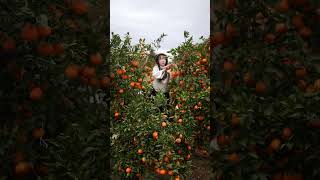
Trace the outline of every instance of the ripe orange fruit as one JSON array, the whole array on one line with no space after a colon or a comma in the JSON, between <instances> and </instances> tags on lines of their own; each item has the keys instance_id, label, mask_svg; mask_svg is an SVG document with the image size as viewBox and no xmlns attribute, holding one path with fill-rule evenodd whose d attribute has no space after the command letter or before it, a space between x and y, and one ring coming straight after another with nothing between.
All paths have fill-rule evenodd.
<instances>
[{"instance_id":1,"label":"ripe orange fruit","mask_svg":"<svg viewBox=\"0 0 320 180\"><path fill-rule=\"evenodd\" d=\"M196 119L199 121L203 121L205 117L203 116L196 116Z\"/></svg>"},{"instance_id":2,"label":"ripe orange fruit","mask_svg":"<svg viewBox=\"0 0 320 180\"><path fill-rule=\"evenodd\" d=\"M230 140L229 142L229 137L224 135L219 135L217 138L217 142L219 146L223 146L229 144Z\"/></svg>"},{"instance_id":3,"label":"ripe orange fruit","mask_svg":"<svg viewBox=\"0 0 320 180\"><path fill-rule=\"evenodd\" d=\"M10 38L6 38L2 44L2 50L5 52L11 52L15 51L16 47L16 43L14 39Z\"/></svg>"},{"instance_id":4,"label":"ripe orange fruit","mask_svg":"<svg viewBox=\"0 0 320 180\"><path fill-rule=\"evenodd\" d=\"M21 31L21 35L22 39L26 40L27 41L34 41L38 39L39 37L39 35L38 30L36 26L29 23L26 23L23 27Z\"/></svg>"},{"instance_id":5,"label":"ripe orange fruit","mask_svg":"<svg viewBox=\"0 0 320 180\"><path fill-rule=\"evenodd\" d=\"M118 92L121 94L125 93L124 92L124 89L120 88Z\"/></svg>"},{"instance_id":6,"label":"ripe orange fruit","mask_svg":"<svg viewBox=\"0 0 320 180\"><path fill-rule=\"evenodd\" d=\"M65 70L65 76L70 79L74 79L78 77L80 69L81 68L77 65L73 64L69 65L68 65Z\"/></svg>"},{"instance_id":7,"label":"ripe orange fruit","mask_svg":"<svg viewBox=\"0 0 320 180\"><path fill-rule=\"evenodd\" d=\"M135 86L136 88L141 90L142 88L141 83L135 83Z\"/></svg>"},{"instance_id":8,"label":"ripe orange fruit","mask_svg":"<svg viewBox=\"0 0 320 180\"><path fill-rule=\"evenodd\" d=\"M236 6L236 0L225 0L225 5L227 9L234 9Z\"/></svg>"},{"instance_id":9,"label":"ripe orange fruit","mask_svg":"<svg viewBox=\"0 0 320 180\"><path fill-rule=\"evenodd\" d=\"M83 15L81 14L87 13L88 9L88 6L86 2L82 0L73 0L71 5L71 9L74 13L78 15Z\"/></svg>"},{"instance_id":10,"label":"ripe orange fruit","mask_svg":"<svg viewBox=\"0 0 320 180\"><path fill-rule=\"evenodd\" d=\"M62 43L54 43L53 45L54 51L54 55L60 55L64 53L64 47Z\"/></svg>"},{"instance_id":11,"label":"ripe orange fruit","mask_svg":"<svg viewBox=\"0 0 320 180\"><path fill-rule=\"evenodd\" d=\"M227 158L228 161L232 163L238 163L240 160L240 158L238 154L234 152L233 153L228 155Z\"/></svg>"},{"instance_id":12,"label":"ripe orange fruit","mask_svg":"<svg viewBox=\"0 0 320 180\"><path fill-rule=\"evenodd\" d=\"M223 67L225 71L233 71L234 69L234 64L231 62L227 60L225 61L224 62Z\"/></svg>"},{"instance_id":13,"label":"ripe orange fruit","mask_svg":"<svg viewBox=\"0 0 320 180\"><path fill-rule=\"evenodd\" d=\"M165 160L163 161L169 163L170 161L170 160L168 156L164 156L163 160Z\"/></svg>"},{"instance_id":14,"label":"ripe orange fruit","mask_svg":"<svg viewBox=\"0 0 320 180\"><path fill-rule=\"evenodd\" d=\"M86 78L90 78L96 76L96 71L94 67L86 66L82 69L82 75Z\"/></svg>"},{"instance_id":15,"label":"ripe orange fruit","mask_svg":"<svg viewBox=\"0 0 320 180\"><path fill-rule=\"evenodd\" d=\"M246 72L243 76L243 80L245 84L249 86L253 84L254 82L253 78L250 72Z\"/></svg>"},{"instance_id":16,"label":"ripe orange fruit","mask_svg":"<svg viewBox=\"0 0 320 180\"><path fill-rule=\"evenodd\" d=\"M299 67L301 68L297 68L295 72L296 77L299 78L304 78L306 76L307 72L305 67Z\"/></svg>"},{"instance_id":17,"label":"ripe orange fruit","mask_svg":"<svg viewBox=\"0 0 320 180\"><path fill-rule=\"evenodd\" d=\"M167 125L167 123L166 122L162 122L161 125L162 127L166 127Z\"/></svg>"},{"instance_id":18,"label":"ripe orange fruit","mask_svg":"<svg viewBox=\"0 0 320 180\"><path fill-rule=\"evenodd\" d=\"M34 139L39 139L44 136L45 132L43 128L35 128L34 130L33 128L33 132L32 135Z\"/></svg>"},{"instance_id":19,"label":"ripe orange fruit","mask_svg":"<svg viewBox=\"0 0 320 180\"><path fill-rule=\"evenodd\" d=\"M136 60L132 60L131 63L133 67L138 67L139 66L139 62Z\"/></svg>"},{"instance_id":20,"label":"ripe orange fruit","mask_svg":"<svg viewBox=\"0 0 320 180\"><path fill-rule=\"evenodd\" d=\"M38 26L38 30L39 36L43 37L47 37L47 36L51 35L52 31L51 27L47 26Z\"/></svg>"},{"instance_id":21,"label":"ripe orange fruit","mask_svg":"<svg viewBox=\"0 0 320 180\"><path fill-rule=\"evenodd\" d=\"M259 93L265 93L267 89L267 88L266 84L262 81L260 81L256 83L256 92Z\"/></svg>"},{"instance_id":22,"label":"ripe orange fruit","mask_svg":"<svg viewBox=\"0 0 320 180\"><path fill-rule=\"evenodd\" d=\"M307 38L311 36L312 34L312 30L308 27L303 27L299 30L299 34L304 38Z\"/></svg>"},{"instance_id":23,"label":"ripe orange fruit","mask_svg":"<svg viewBox=\"0 0 320 180\"><path fill-rule=\"evenodd\" d=\"M274 43L274 42L276 38L276 36L272 33L267 33L265 36L264 41L265 39L265 42L269 44Z\"/></svg>"},{"instance_id":24,"label":"ripe orange fruit","mask_svg":"<svg viewBox=\"0 0 320 180\"><path fill-rule=\"evenodd\" d=\"M320 120L313 120L308 123L308 127L311 128L319 129L320 127Z\"/></svg>"},{"instance_id":25,"label":"ripe orange fruit","mask_svg":"<svg viewBox=\"0 0 320 180\"><path fill-rule=\"evenodd\" d=\"M15 174L21 176L21 175L25 175L29 173L32 169L32 167L30 163L26 162L18 162L15 167Z\"/></svg>"},{"instance_id":26,"label":"ripe orange fruit","mask_svg":"<svg viewBox=\"0 0 320 180\"><path fill-rule=\"evenodd\" d=\"M142 77L141 79L140 77L138 80L139 83L142 83L143 81Z\"/></svg>"},{"instance_id":27,"label":"ripe orange fruit","mask_svg":"<svg viewBox=\"0 0 320 180\"><path fill-rule=\"evenodd\" d=\"M234 24L229 23L228 25L227 23L226 30L226 35L227 37L231 37L231 38L235 36L236 34L236 29L234 25Z\"/></svg>"},{"instance_id":28,"label":"ripe orange fruit","mask_svg":"<svg viewBox=\"0 0 320 180\"><path fill-rule=\"evenodd\" d=\"M225 40L225 36L224 32L215 32L212 38L212 42L214 45L218 45L223 43Z\"/></svg>"},{"instance_id":29,"label":"ripe orange fruit","mask_svg":"<svg viewBox=\"0 0 320 180\"><path fill-rule=\"evenodd\" d=\"M271 149L272 150L277 151L280 147L281 143L280 139L276 138L274 139L273 139L269 145L269 146Z\"/></svg>"},{"instance_id":30,"label":"ripe orange fruit","mask_svg":"<svg viewBox=\"0 0 320 180\"><path fill-rule=\"evenodd\" d=\"M127 75L122 75L121 78L124 79L128 79L130 77Z\"/></svg>"},{"instance_id":31,"label":"ripe orange fruit","mask_svg":"<svg viewBox=\"0 0 320 180\"><path fill-rule=\"evenodd\" d=\"M287 32L288 29L285 23L277 23L275 27L275 32L281 34L279 33L283 33Z\"/></svg>"},{"instance_id":32,"label":"ripe orange fruit","mask_svg":"<svg viewBox=\"0 0 320 180\"><path fill-rule=\"evenodd\" d=\"M42 43L38 45L37 50L38 54L44 56L50 56L54 54L54 49L52 45L47 43Z\"/></svg>"},{"instance_id":33,"label":"ripe orange fruit","mask_svg":"<svg viewBox=\"0 0 320 180\"><path fill-rule=\"evenodd\" d=\"M288 127L287 127L283 129L282 132L282 137L285 141L286 140L290 138L292 134L292 130Z\"/></svg>"},{"instance_id":34,"label":"ripe orange fruit","mask_svg":"<svg viewBox=\"0 0 320 180\"><path fill-rule=\"evenodd\" d=\"M180 117L177 121L180 125L183 121Z\"/></svg>"},{"instance_id":35,"label":"ripe orange fruit","mask_svg":"<svg viewBox=\"0 0 320 180\"><path fill-rule=\"evenodd\" d=\"M135 87L135 82L130 82L130 85L132 88Z\"/></svg>"},{"instance_id":36,"label":"ripe orange fruit","mask_svg":"<svg viewBox=\"0 0 320 180\"><path fill-rule=\"evenodd\" d=\"M160 168L155 168L155 171L158 175L160 172Z\"/></svg>"},{"instance_id":37,"label":"ripe orange fruit","mask_svg":"<svg viewBox=\"0 0 320 180\"><path fill-rule=\"evenodd\" d=\"M90 53L89 60L90 58L90 63L94 65L101 65L103 62L103 60L101 55L98 51L97 53L91 54Z\"/></svg>"},{"instance_id":38,"label":"ripe orange fruit","mask_svg":"<svg viewBox=\"0 0 320 180\"><path fill-rule=\"evenodd\" d=\"M303 27L304 27L304 23L303 18L301 15L296 15L294 16L293 16L291 21L294 27L298 28L299 29Z\"/></svg>"},{"instance_id":39,"label":"ripe orange fruit","mask_svg":"<svg viewBox=\"0 0 320 180\"><path fill-rule=\"evenodd\" d=\"M89 85L93 87L97 87L99 85L99 81L96 77L93 77L89 78Z\"/></svg>"},{"instance_id":40,"label":"ripe orange fruit","mask_svg":"<svg viewBox=\"0 0 320 180\"><path fill-rule=\"evenodd\" d=\"M289 9L289 4L288 0L282 0L279 2L278 3L276 6L276 9L281 12L287 12Z\"/></svg>"},{"instance_id":41,"label":"ripe orange fruit","mask_svg":"<svg viewBox=\"0 0 320 180\"><path fill-rule=\"evenodd\" d=\"M110 86L110 82L111 82L110 78L108 76L104 76L106 77L101 78L100 82L100 86L103 88L106 88Z\"/></svg>"},{"instance_id":42,"label":"ripe orange fruit","mask_svg":"<svg viewBox=\"0 0 320 180\"><path fill-rule=\"evenodd\" d=\"M191 158L191 154L188 154L185 158L185 160L189 160Z\"/></svg>"},{"instance_id":43,"label":"ripe orange fruit","mask_svg":"<svg viewBox=\"0 0 320 180\"><path fill-rule=\"evenodd\" d=\"M125 72L121 69L117 69L116 73L119 75L125 74L123 73Z\"/></svg>"},{"instance_id":44,"label":"ripe orange fruit","mask_svg":"<svg viewBox=\"0 0 320 180\"><path fill-rule=\"evenodd\" d=\"M159 172L160 175L164 175L168 172L164 169L160 169Z\"/></svg>"},{"instance_id":45,"label":"ripe orange fruit","mask_svg":"<svg viewBox=\"0 0 320 180\"><path fill-rule=\"evenodd\" d=\"M125 171L128 175L129 174L132 172L132 169L129 167L127 167Z\"/></svg>"},{"instance_id":46,"label":"ripe orange fruit","mask_svg":"<svg viewBox=\"0 0 320 180\"><path fill-rule=\"evenodd\" d=\"M142 149L138 149L137 153L140 155L143 154L143 150Z\"/></svg>"},{"instance_id":47,"label":"ripe orange fruit","mask_svg":"<svg viewBox=\"0 0 320 180\"><path fill-rule=\"evenodd\" d=\"M175 177L175 180L180 180L180 176L179 175Z\"/></svg>"},{"instance_id":48,"label":"ripe orange fruit","mask_svg":"<svg viewBox=\"0 0 320 180\"><path fill-rule=\"evenodd\" d=\"M185 85L185 81L184 80L180 80L179 83L180 86L184 86Z\"/></svg>"},{"instance_id":49,"label":"ripe orange fruit","mask_svg":"<svg viewBox=\"0 0 320 180\"><path fill-rule=\"evenodd\" d=\"M158 138L158 132L156 131L154 131L152 135L154 140L157 140Z\"/></svg>"},{"instance_id":50,"label":"ripe orange fruit","mask_svg":"<svg viewBox=\"0 0 320 180\"><path fill-rule=\"evenodd\" d=\"M115 119L119 119L120 115L120 113L119 112L115 112L114 115Z\"/></svg>"},{"instance_id":51,"label":"ripe orange fruit","mask_svg":"<svg viewBox=\"0 0 320 180\"><path fill-rule=\"evenodd\" d=\"M238 118L237 114L233 113L232 114L231 123L232 127L236 127L239 126L240 122L239 118Z\"/></svg>"},{"instance_id":52,"label":"ripe orange fruit","mask_svg":"<svg viewBox=\"0 0 320 180\"><path fill-rule=\"evenodd\" d=\"M169 176L173 176L174 174L173 170L169 170L168 173Z\"/></svg>"},{"instance_id":53,"label":"ripe orange fruit","mask_svg":"<svg viewBox=\"0 0 320 180\"><path fill-rule=\"evenodd\" d=\"M175 143L179 144L180 142L181 144L181 139L179 138L178 137L175 141Z\"/></svg>"},{"instance_id":54,"label":"ripe orange fruit","mask_svg":"<svg viewBox=\"0 0 320 180\"><path fill-rule=\"evenodd\" d=\"M42 90L40 90L42 89L38 87L34 87L34 89L33 87L30 93L30 99L33 100L40 100L42 98L43 94Z\"/></svg>"},{"instance_id":55,"label":"ripe orange fruit","mask_svg":"<svg viewBox=\"0 0 320 180\"><path fill-rule=\"evenodd\" d=\"M208 62L209 61L205 58L201 59L201 61L202 64L207 64Z\"/></svg>"}]
</instances>

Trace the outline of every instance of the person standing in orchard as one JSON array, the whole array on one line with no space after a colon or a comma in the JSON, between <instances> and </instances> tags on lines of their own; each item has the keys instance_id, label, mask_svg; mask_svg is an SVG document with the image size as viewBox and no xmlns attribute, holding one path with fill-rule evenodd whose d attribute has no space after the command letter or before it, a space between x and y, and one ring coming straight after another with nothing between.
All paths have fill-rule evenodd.
<instances>
[{"instance_id":1,"label":"person standing in orchard","mask_svg":"<svg viewBox=\"0 0 320 180\"><path fill-rule=\"evenodd\" d=\"M156 65L153 67L152 75L154 79L152 85L152 90L151 94L152 96L156 96L157 93L163 93L167 99L167 105L168 105L170 101L169 90L168 86L170 79L170 75L171 67L175 65L171 64L168 64L168 59L166 55L162 53L159 53L155 58Z\"/></svg>"}]
</instances>

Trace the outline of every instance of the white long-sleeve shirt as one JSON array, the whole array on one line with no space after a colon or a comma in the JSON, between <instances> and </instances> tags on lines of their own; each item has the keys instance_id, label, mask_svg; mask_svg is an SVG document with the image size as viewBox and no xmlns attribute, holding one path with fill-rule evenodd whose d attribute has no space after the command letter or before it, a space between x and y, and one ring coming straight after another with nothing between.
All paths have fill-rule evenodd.
<instances>
[{"instance_id":1,"label":"white long-sleeve shirt","mask_svg":"<svg viewBox=\"0 0 320 180\"><path fill-rule=\"evenodd\" d=\"M153 68L152 75L154 79L153 82L153 87L157 92L161 91L164 92L168 92L168 84L170 77L170 73L167 73L167 77L165 79L161 80L165 74L165 69L161 69L163 68L161 66L159 71L159 68L156 64Z\"/></svg>"}]
</instances>

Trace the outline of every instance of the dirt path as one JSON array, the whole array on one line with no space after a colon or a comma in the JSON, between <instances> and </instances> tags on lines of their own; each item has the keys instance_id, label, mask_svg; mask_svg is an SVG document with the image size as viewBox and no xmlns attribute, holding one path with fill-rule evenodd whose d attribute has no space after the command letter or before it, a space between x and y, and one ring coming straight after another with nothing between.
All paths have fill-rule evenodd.
<instances>
[{"instance_id":1,"label":"dirt path","mask_svg":"<svg viewBox=\"0 0 320 180\"><path fill-rule=\"evenodd\" d=\"M190 178L187 179L194 180L210 180L210 177L212 173L210 162L210 157L207 155L203 155L203 153L199 153L195 152L193 155L192 162L192 174Z\"/></svg>"}]
</instances>

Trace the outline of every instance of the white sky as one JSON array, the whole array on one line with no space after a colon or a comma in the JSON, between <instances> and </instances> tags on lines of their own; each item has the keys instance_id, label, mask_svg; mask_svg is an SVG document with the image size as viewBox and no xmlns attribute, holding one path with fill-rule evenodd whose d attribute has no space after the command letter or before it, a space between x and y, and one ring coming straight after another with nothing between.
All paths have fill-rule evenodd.
<instances>
[{"instance_id":1,"label":"white sky","mask_svg":"<svg viewBox=\"0 0 320 180\"><path fill-rule=\"evenodd\" d=\"M188 31L196 43L201 36L208 37L210 29L210 0L161 0L157 1L147 0L111 0L110 3L111 8L110 19L110 31L120 35L122 38L128 31L132 39L132 43L138 43L139 38L145 38L147 43L150 43L158 38L163 33L168 34L161 43L161 47L157 52L165 52L176 47L184 41L183 31Z\"/></svg>"}]
</instances>

